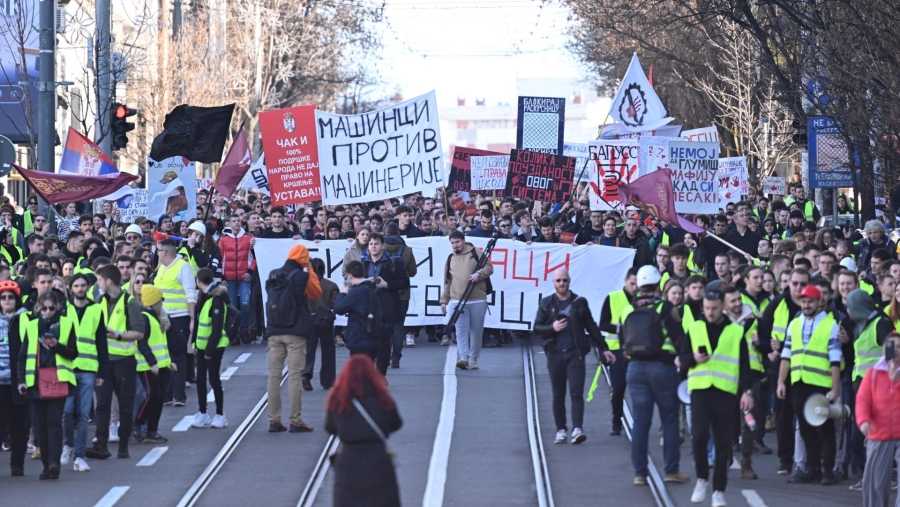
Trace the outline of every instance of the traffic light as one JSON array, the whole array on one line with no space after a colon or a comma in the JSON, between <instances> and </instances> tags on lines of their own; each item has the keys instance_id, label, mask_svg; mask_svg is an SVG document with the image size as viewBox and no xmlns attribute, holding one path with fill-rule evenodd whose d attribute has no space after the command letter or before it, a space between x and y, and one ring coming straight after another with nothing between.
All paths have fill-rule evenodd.
<instances>
[{"instance_id":1,"label":"traffic light","mask_svg":"<svg viewBox=\"0 0 900 507\"><path fill-rule=\"evenodd\" d=\"M112 109L111 131L112 139L112 149L115 150L125 149L127 145L128 141L127 133L135 129L135 124L128 122L128 118L137 114L137 110L115 102Z\"/></svg>"},{"instance_id":2,"label":"traffic light","mask_svg":"<svg viewBox=\"0 0 900 507\"><path fill-rule=\"evenodd\" d=\"M792 138L793 143L798 145L804 147L808 146L808 134L807 125L799 120L792 120L792 127L794 131Z\"/></svg>"}]
</instances>

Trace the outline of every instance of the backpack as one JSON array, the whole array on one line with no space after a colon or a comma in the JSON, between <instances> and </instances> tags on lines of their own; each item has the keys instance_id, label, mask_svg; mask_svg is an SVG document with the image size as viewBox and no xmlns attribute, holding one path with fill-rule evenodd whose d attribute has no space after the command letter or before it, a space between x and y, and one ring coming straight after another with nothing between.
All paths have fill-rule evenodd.
<instances>
[{"instance_id":1,"label":"backpack","mask_svg":"<svg viewBox=\"0 0 900 507\"><path fill-rule=\"evenodd\" d=\"M368 289L368 302L367 300L368 313L365 317L365 329L368 334L378 339L379 341L389 339L393 333L393 326L385 322L393 322L393 310L390 297L383 289L371 288ZM378 294L381 289L382 294Z\"/></svg>"},{"instance_id":2,"label":"backpack","mask_svg":"<svg viewBox=\"0 0 900 507\"><path fill-rule=\"evenodd\" d=\"M226 307L225 318L223 324L223 329L229 341L233 341L239 339L240 323L240 311L230 303Z\"/></svg>"},{"instance_id":3,"label":"backpack","mask_svg":"<svg viewBox=\"0 0 900 507\"><path fill-rule=\"evenodd\" d=\"M640 360L652 360L657 358L661 352L665 339L663 317L657 310L657 305L648 305L633 309L632 313L628 315L622 325L620 336L623 341L622 347L629 358Z\"/></svg>"},{"instance_id":4,"label":"backpack","mask_svg":"<svg viewBox=\"0 0 900 507\"><path fill-rule=\"evenodd\" d=\"M298 313L297 308L298 303L293 292L293 277L301 270L293 270L288 273L274 270L266 282L266 289L268 297L266 303L266 317L269 324L275 327L286 328L295 325Z\"/></svg>"},{"instance_id":5,"label":"backpack","mask_svg":"<svg viewBox=\"0 0 900 507\"><path fill-rule=\"evenodd\" d=\"M453 256L453 252L448 257L446 264L445 279L449 281L451 280L450 267L450 262ZM486 295L490 296L494 292L490 276L485 279L486 283ZM477 248L472 248L474 249L470 252L474 260L478 263L480 259L477 252Z\"/></svg>"}]
</instances>

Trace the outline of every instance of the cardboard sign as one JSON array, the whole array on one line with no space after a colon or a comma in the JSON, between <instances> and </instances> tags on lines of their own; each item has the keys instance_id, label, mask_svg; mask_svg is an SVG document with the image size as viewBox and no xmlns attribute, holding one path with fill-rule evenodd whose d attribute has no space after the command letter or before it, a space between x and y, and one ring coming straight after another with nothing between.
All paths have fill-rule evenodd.
<instances>
[{"instance_id":1,"label":"cardboard sign","mask_svg":"<svg viewBox=\"0 0 900 507\"><path fill-rule=\"evenodd\" d=\"M764 178L763 189L764 193L768 194L779 195L783 196L785 193L785 178L774 176L771 176Z\"/></svg>"},{"instance_id":2,"label":"cardboard sign","mask_svg":"<svg viewBox=\"0 0 900 507\"><path fill-rule=\"evenodd\" d=\"M637 139L625 140L600 140L589 143L592 157L595 163L591 169L591 176L589 180L590 192L590 207L591 211L600 210L624 210L624 205L620 200L618 188L618 184L627 184L638 178L639 147Z\"/></svg>"},{"instance_id":3,"label":"cardboard sign","mask_svg":"<svg viewBox=\"0 0 900 507\"><path fill-rule=\"evenodd\" d=\"M470 158L474 156L503 156L507 154L465 147L455 146L451 163L447 186L447 190L457 190L461 192L469 192L471 189L471 165Z\"/></svg>"},{"instance_id":4,"label":"cardboard sign","mask_svg":"<svg viewBox=\"0 0 900 507\"><path fill-rule=\"evenodd\" d=\"M466 206L465 209L464 217L468 219L469 218L473 218L477 216L477 210L476 205L473 204Z\"/></svg>"},{"instance_id":5,"label":"cardboard sign","mask_svg":"<svg viewBox=\"0 0 900 507\"><path fill-rule=\"evenodd\" d=\"M672 172L672 180L675 197L675 208L678 213L689 213L714 214L718 212L718 160L719 148L718 143L709 143L682 141L671 141L669 145L669 165Z\"/></svg>"},{"instance_id":6,"label":"cardboard sign","mask_svg":"<svg viewBox=\"0 0 900 507\"><path fill-rule=\"evenodd\" d=\"M319 152L317 148L316 126L315 122L316 108L312 105L307 105L258 113L263 146L266 155L266 168L272 201L275 206L315 201L321 198L319 167Z\"/></svg>"},{"instance_id":7,"label":"cardboard sign","mask_svg":"<svg viewBox=\"0 0 900 507\"><path fill-rule=\"evenodd\" d=\"M508 177L505 190L506 195L514 198L556 203L564 202L571 196L573 189L573 180L576 158L540 153L522 150L511 150Z\"/></svg>"},{"instance_id":8,"label":"cardboard sign","mask_svg":"<svg viewBox=\"0 0 900 507\"><path fill-rule=\"evenodd\" d=\"M156 222L163 213L171 216L178 215L185 221L195 217L196 213L197 180L195 163L183 157L172 157L159 162L148 157L148 178L148 211L147 218Z\"/></svg>"},{"instance_id":9,"label":"cardboard sign","mask_svg":"<svg viewBox=\"0 0 900 507\"><path fill-rule=\"evenodd\" d=\"M735 202L740 199L740 195L749 195L749 186L746 157L741 156L739 157L720 158L718 163L719 180L720 184L727 173L729 177L738 177L738 194L731 192L731 196L724 201L726 203L730 201ZM723 190L720 185L719 193L721 197L723 194ZM733 186L734 182L732 179L729 183Z\"/></svg>"},{"instance_id":10,"label":"cardboard sign","mask_svg":"<svg viewBox=\"0 0 900 507\"><path fill-rule=\"evenodd\" d=\"M536 152L563 155L566 99L561 98L533 97L519 96L518 103L516 149Z\"/></svg>"},{"instance_id":11,"label":"cardboard sign","mask_svg":"<svg viewBox=\"0 0 900 507\"><path fill-rule=\"evenodd\" d=\"M559 242L562 244L569 244L574 243L575 239L575 233L569 232L560 232L559 237Z\"/></svg>"},{"instance_id":12,"label":"cardboard sign","mask_svg":"<svg viewBox=\"0 0 900 507\"><path fill-rule=\"evenodd\" d=\"M474 156L470 158L471 170L470 169L471 181L471 190L475 191L484 190L503 190L505 187L508 173L509 155L499 155L497 156Z\"/></svg>"},{"instance_id":13,"label":"cardboard sign","mask_svg":"<svg viewBox=\"0 0 900 507\"><path fill-rule=\"evenodd\" d=\"M457 195L452 197L449 201L450 207L456 211L462 211L466 206L466 202L459 196Z\"/></svg>"},{"instance_id":14,"label":"cardboard sign","mask_svg":"<svg viewBox=\"0 0 900 507\"><path fill-rule=\"evenodd\" d=\"M338 115L316 111L316 132L319 154L322 203L328 205L373 201L421 191L425 195L432 194L446 183L444 171L437 104L434 91L386 108L359 115Z\"/></svg>"},{"instance_id":15,"label":"cardboard sign","mask_svg":"<svg viewBox=\"0 0 900 507\"><path fill-rule=\"evenodd\" d=\"M586 143L575 143L565 142L562 155L576 158L576 170L574 180L576 183L585 183L589 180L591 168L594 162L590 154L590 146Z\"/></svg>"}]
</instances>

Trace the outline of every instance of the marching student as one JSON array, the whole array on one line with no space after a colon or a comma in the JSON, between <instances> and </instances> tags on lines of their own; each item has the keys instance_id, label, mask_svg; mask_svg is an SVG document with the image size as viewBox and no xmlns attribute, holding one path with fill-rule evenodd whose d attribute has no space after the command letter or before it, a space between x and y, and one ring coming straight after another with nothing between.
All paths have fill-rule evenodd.
<instances>
[{"instance_id":1,"label":"marching student","mask_svg":"<svg viewBox=\"0 0 900 507\"><path fill-rule=\"evenodd\" d=\"M137 343L137 350L135 354L137 375L146 393L146 397L138 410L132 435L135 440L142 443L166 443L167 439L158 434L158 427L163 407L165 388L170 378L169 369L176 370L176 365L172 361L169 354L166 335L161 327L159 318L163 309L163 291L152 284L144 284L141 289L142 315L145 330L142 337ZM147 424L147 432L143 433L141 427ZM123 440L127 440L123 434Z\"/></svg>"},{"instance_id":2,"label":"marching student","mask_svg":"<svg viewBox=\"0 0 900 507\"><path fill-rule=\"evenodd\" d=\"M197 362L197 388L199 411L195 416L192 426L200 428L210 426L216 428L225 428L228 423L223 411L224 395L220 378L220 370L222 358L229 341L225 328L225 324L230 301L227 290L215 280L213 270L206 268L200 268L197 274L197 285L200 294L197 305L200 310L197 319L197 325L193 331ZM207 414L207 375L215 397L216 413L212 418Z\"/></svg>"},{"instance_id":3,"label":"marching student","mask_svg":"<svg viewBox=\"0 0 900 507\"><path fill-rule=\"evenodd\" d=\"M621 343L617 334L623 312L625 308L631 305L634 296L637 291L636 278L638 268L629 268L626 275L623 288L610 294L603 303L598 327L605 335L605 340L609 349L616 358L609 370L612 387L611 403L612 407L612 420L609 434L613 436L621 435L624 397L627 384L626 377L628 362L621 347Z\"/></svg>"}]
</instances>

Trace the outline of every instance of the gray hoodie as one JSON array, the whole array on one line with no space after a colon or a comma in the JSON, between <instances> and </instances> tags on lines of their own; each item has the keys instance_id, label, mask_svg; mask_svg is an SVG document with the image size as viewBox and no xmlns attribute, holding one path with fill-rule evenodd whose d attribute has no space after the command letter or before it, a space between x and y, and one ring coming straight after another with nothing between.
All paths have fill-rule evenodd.
<instances>
[{"instance_id":1,"label":"gray hoodie","mask_svg":"<svg viewBox=\"0 0 900 507\"><path fill-rule=\"evenodd\" d=\"M871 296L862 290L856 289L847 295L847 307L851 318L855 321L856 325L854 332L854 338L861 336L866 326L872 315L877 313L878 311Z\"/></svg>"}]
</instances>

